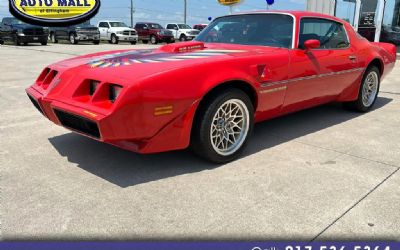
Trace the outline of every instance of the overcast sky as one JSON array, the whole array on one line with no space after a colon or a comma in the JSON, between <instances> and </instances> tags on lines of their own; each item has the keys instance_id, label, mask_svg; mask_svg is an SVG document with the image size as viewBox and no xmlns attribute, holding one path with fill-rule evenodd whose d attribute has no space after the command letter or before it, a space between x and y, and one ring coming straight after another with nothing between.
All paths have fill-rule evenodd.
<instances>
[{"instance_id":1,"label":"overcast sky","mask_svg":"<svg viewBox=\"0 0 400 250\"><path fill-rule=\"evenodd\" d=\"M183 22L183 0L134 0L135 11L134 16L134 22L141 21L146 21L157 22L163 25L169 22ZM188 0L188 24L192 25L199 23L208 23L207 17L216 17L227 14L229 11L228 7L220 6L216 0ZM120 20L130 24L130 0L101 0L102 5L99 13L92 21L93 25L100 19L107 19ZM286 10L305 10L306 6L306 0L275 0L276 3L269 9ZM233 9L236 11L244 11L266 9L266 0L244 0L244 2ZM8 5L8 0L0 0L0 17L9 16Z\"/></svg>"}]
</instances>

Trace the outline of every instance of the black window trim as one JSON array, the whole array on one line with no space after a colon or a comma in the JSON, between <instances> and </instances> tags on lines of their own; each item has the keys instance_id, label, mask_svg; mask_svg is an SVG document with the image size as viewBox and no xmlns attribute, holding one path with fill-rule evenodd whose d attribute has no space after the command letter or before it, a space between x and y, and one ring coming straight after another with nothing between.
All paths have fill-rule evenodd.
<instances>
[{"instance_id":1,"label":"black window trim","mask_svg":"<svg viewBox=\"0 0 400 250\"><path fill-rule=\"evenodd\" d=\"M315 50L320 50L318 51L327 50L347 50L351 47L351 43L352 44L347 30L344 23L341 22L330 18L325 17L311 16L302 16L299 20L299 28L297 36L297 50L304 50L299 47L300 45L300 41L301 23L302 19L305 18L320 19L329 21L334 22L338 24L342 25L343 28L345 32L348 42L348 46L344 48L330 48L328 49L324 48L312 49Z\"/></svg>"}]
</instances>

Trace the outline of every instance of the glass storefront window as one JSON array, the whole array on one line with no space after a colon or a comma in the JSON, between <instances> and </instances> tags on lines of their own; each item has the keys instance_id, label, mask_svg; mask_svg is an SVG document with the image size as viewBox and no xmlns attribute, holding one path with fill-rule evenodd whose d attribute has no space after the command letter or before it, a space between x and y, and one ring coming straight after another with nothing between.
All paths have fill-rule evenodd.
<instances>
[{"instance_id":1,"label":"glass storefront window","mask_svg":"<svg viewBox=\"0 0 400 250\"><path fill-rule=\"evenodd\" d=\"M336 17L340 18L348 22L354 26L356 6L356 0L337 0L336 3L335 13Z\"/></svg>"},{"instance_id":2,"label":"glass storefront window","mask_svg":"<svg viewBox=\"0 0 400 250\"><path fill-rule=\"evenodd\" d=\"M388 42L396 44L398 46L400 46L400 0L386 0L386 1L383 24L381 35L381 41L384 42Z\"/></svg>"}]
</instances>

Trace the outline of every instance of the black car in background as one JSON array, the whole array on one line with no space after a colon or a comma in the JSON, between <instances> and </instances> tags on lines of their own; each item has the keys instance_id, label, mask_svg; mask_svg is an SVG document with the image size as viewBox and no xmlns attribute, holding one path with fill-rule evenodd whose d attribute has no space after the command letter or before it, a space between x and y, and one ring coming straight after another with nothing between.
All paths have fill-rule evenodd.
<instances>
[{"instance_id":1,"label":"black car in background","mask_svg":"<svg viewBox=\"0 0 400 250\"><path fill-rule=\"evenodd\" d=\"M42 45L47 45L48 37L48 29L38 26L31 25L23 22L13 17L4 17L0 25L0 42L3 43L6 41L10 41L17 45L26 45L29 43L39 43Z\"/></svg>"},{"instance_id":2,"label":"black car in background","mask_svg":"<svg viewBox=\"0 0 400 250\"><path fill-rule=\"evenodd\" d=\"M381 35L381 41L384 42L392 43L398 46L400 46L400 26L383 26L382 32Z\"/></svg>"},{"instance_id":3,"label":"black car in background","mask_svg":"<svg viewBox=\"0 0 400 250\"><path fill-rule=\"evenodd\" d=\"M66 40L73 44L77 44L80 42L85 41L92 42L97 45L100 43L100 33L98 27L91 25L89 21L81 24L65 27L51 27L49 31L50 33L50 38L51 42L56 43L60 40Z\"/></svg>"}]
</instances>

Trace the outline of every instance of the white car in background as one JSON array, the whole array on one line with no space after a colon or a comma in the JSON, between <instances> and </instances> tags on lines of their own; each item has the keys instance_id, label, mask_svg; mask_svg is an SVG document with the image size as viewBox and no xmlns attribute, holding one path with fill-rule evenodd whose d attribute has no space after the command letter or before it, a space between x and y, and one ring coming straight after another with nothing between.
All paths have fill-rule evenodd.
<instances>
[{"instance_id":1,"label":"white car in background","mask_svg":"<svg viewBox=\"0 0 400 250\"><path fill-rule=\"evenodd\" d=\"M102 40L106 40L113 44L118 44L118 43L123 41L125 42L129 42L133 45L137 43L138 39L138 35L135 29L133 29L129 27L124 23L119 21L113 21L103 20L105 21L100 21L97 26L99 28L100 34L100 39Z\"/></svg>"},{"instance_id":2,"label":"white car in background","mask_svg":"<svg viewBox=\"0 0 400 250\"><path fill-rule=\"evenodd\" d=\"M181 41L186 41L193 40L200 32L199 30L193 29L188 25L187 24L177 23L170 23L166 25L166 29L167 29L173 32L175 39L177 39Z\"/></svg>"}]
</instances>

